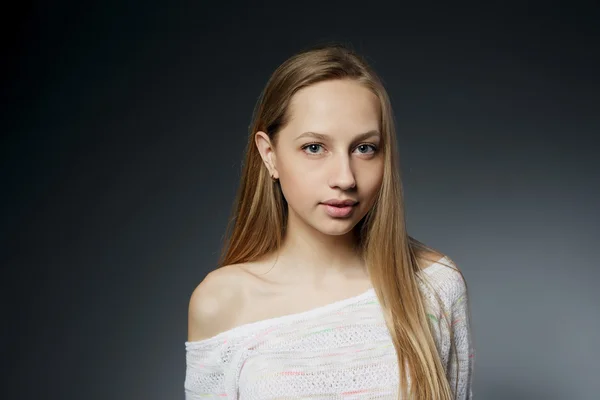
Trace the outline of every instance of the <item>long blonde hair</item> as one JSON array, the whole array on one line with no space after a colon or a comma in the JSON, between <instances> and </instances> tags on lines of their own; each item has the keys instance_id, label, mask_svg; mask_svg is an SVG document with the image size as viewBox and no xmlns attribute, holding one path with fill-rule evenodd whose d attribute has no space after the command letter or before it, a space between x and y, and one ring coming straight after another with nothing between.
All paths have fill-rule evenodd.
<instances>
[{"instance_id":1,"label":"long blonde hair","mask_svg":"<svg viewBox=\"0 0 600 400\"><path fill-rule=\"evenodd\" d=\"M418 286L420 278L417 257L432 249L407 234L394 121L390 100L380 79L364 59L345 44L334 43L314 47L301 51L285 61L274 71L257 102L250 127L241 180L222 253L218 266L249 262L257 259L280 248L285 232L287 220L287 204L278 183L273 182L256 146L254 136L257 131L265 132L276 147L278 132L289 122L288 106L293 95L300 89L321 81L336 79L351 79L364 85L378 97L380 104L380 125L383 139L382 146L385 163L382 183L374 206L356 226L359 243L374 288L384 312L384 317L397 353L400 376L399 396L427 400L451 400L453 395L435 344L425 306L425 299Z\"/></svg>"}]
</instances>

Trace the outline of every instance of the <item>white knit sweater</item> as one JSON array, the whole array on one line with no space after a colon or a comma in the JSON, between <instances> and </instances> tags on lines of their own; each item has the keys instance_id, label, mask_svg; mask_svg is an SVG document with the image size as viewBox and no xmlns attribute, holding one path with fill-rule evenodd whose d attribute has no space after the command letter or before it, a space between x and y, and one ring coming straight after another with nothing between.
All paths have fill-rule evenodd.
<instances>
[{"instance_id":1,"label":"white knit sweater","mask_svg":"<svg viewBox=\"0 0 600 400\"><path fill-rule=\"evenodd\" d=\"M397 399L399 381L397 357L375 292L372 288L362 294L303 312L267 319L238 326L206 339L186 343L186 357L185 400L200 399L280 400L287 399ZM474 361L469 319L466 286L460 274L438 262L419 272L429 281L444 305L441 309L430 288L421 283L421 289L426 295L437 348L453 391L456 383L456 399L472 399L471 380ZM447 319L454 336L452 341L447 324L442 318ZM456 266L446 257L439 261ZM458 364L452 354L456 350ZM443 316L443 309L447 310L447 315Z\"/></svg>"}]
</instances>

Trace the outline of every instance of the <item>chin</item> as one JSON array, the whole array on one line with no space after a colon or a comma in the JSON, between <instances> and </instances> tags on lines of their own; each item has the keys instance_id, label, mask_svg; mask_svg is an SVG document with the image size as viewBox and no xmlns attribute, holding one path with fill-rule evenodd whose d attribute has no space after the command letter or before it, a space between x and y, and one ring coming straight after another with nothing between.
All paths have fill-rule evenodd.
<instances>
[{"instance_id":1,"label":"chin","mask_svg":"<svg viewBox=\"0 0 600 400\"><path fill-rule=\"evenodd\" d=\"M324 223L322 222L313 226L324 234L335 236L341 236L350 233L354 228L358 222L353 219L341 219L337 220L331 220Z\"/></svg>"}]
</instances>

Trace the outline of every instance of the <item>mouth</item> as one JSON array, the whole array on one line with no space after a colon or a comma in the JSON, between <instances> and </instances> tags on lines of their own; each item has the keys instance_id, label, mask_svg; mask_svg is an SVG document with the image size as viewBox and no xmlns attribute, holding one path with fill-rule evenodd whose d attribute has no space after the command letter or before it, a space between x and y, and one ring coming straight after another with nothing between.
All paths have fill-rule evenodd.
<instances>
[{"instance_id":1,"label":"mouth","mask_svg":"<svg viewBox=\"0 0 600 400\"><path fill-rule=\"evenodd\" d=\"M336 218L341 218L349 216L354 210L356 208L357 202L347 203L348 204L340 203L335 204L327 203L321 203L325 208L326 213L330 216Z\"/></svg>"},{"instance_id":2,"label":"mouth","mask_svg":"<svg viewBox=\"0 0 600 400\"><path fill-rule=\"evenodd\" d=\"M352 206L357 204L359 202L352 199L339 200L337 199L331 199L324 202L323 203L323 204L340 207L345 206Z\"/></svg>"}]
</instances>

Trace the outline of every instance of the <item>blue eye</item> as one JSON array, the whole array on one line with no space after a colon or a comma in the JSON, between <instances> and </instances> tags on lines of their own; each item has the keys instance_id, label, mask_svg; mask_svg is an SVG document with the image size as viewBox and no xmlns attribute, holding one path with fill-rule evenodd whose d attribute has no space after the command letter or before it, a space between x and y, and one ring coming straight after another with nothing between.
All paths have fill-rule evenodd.
<instances>
[{"instance_id":1,"label":"blue eye","mask_svg":"<svg viewBox=\"0 0 600 400\"><path fill-rule=\"evenodd\" d=\"M377 150L376 146L369 144L362 144L358 146L357 149L363 148L363 150L366 146L368 148L369 146L372 150L372 153L375 153ZM367 154L361 151L359 151L360 153L365 154Z\"/></svg>"},{"instance_id":2,"label":"blue eye","mask_svg":"<svg viewBox=\"0 0 600 400\"><path fill-rule=\"evenodd\" d=\"M322 146L319 144L313 143L303 146L302 149L304 150L308 148L310 148L314 150L316 146L317 150ZM308 153L311 154L316 154L318 153L310 152Z\"/></svg>"}]
</instances>

